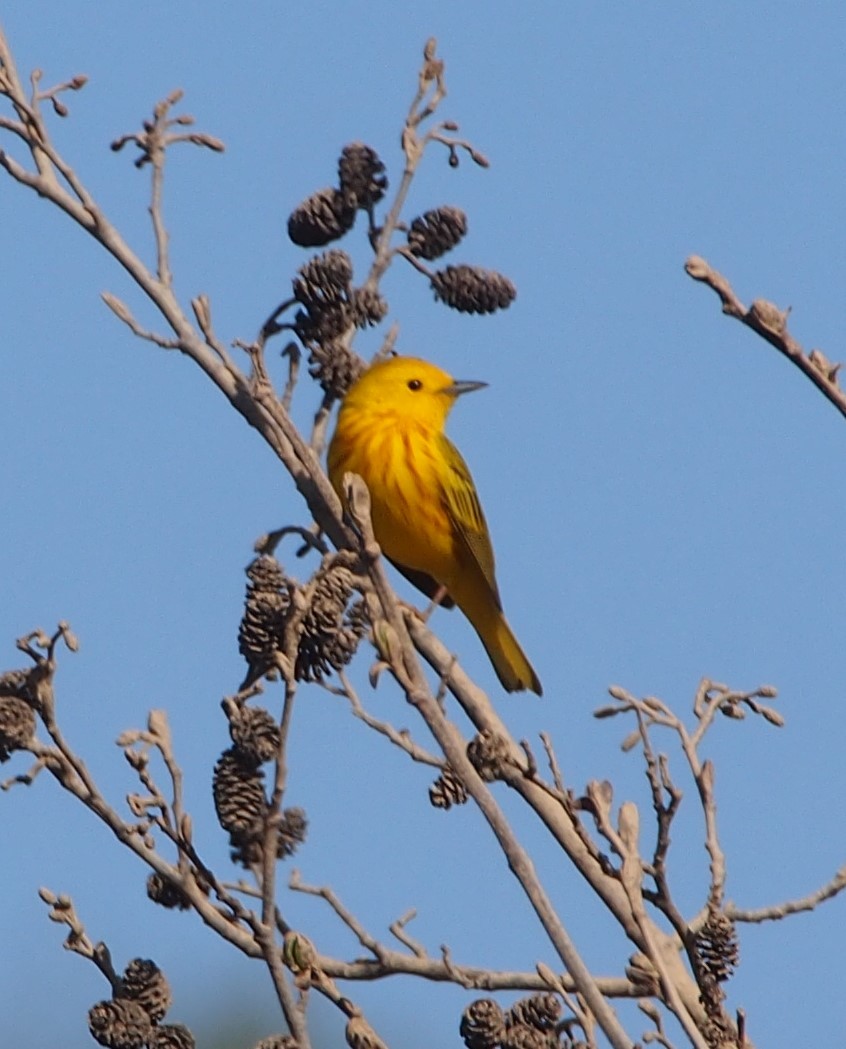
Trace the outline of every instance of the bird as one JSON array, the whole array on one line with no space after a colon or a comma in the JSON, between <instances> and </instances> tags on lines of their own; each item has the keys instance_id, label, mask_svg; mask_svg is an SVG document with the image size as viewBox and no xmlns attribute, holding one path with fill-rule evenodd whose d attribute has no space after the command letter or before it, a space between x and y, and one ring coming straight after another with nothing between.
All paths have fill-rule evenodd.
<instances>
[{"instance_id":1,"label":"bird","mask_svg":"<svg viewBox=\"0 0 846 1049\"><path fill-rule=\"evenodd\" d=\"M459 396L483 388L488 383L456 380L437 365L416 357L394 356L372 363L348 389L342 401L328 452L328 476L343 503L343 477L348 471L360 475L370 492L373 533L384 555L413 584L444 607L458 606L477 632L503 688L509 692L530 690L541 696L541 682L504 617L496 578L494 555L488 528L470 471L458 450L444 433L447 417Z\"/></svg>"}]
</instances>

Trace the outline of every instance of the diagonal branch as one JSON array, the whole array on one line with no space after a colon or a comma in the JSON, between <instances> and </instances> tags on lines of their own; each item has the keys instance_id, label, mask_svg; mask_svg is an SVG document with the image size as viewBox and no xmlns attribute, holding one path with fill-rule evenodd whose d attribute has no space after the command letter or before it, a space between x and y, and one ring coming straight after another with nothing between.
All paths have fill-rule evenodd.
<instances>
[{"instance_id":1,"label":"diagonal branch","mask_svg":"<svg viewBox=\"0 0 846 1049\"><path fill-rule=\"evenodd\" d=\"M839 385L838 374L842 364L832 362L819 350L815 349L807 353L799 342L790 335L787 328L789 309L782 311L772 303L762 299L755 300L747 309L736 295L727 279L699 256L690 256L685 263L685 270L693 279L704 283L713 289L721 300L723 312L749 327L773 346L797 367L823 394L837 409L846 418L846 392Z\"/></svg>"}]
</instances>

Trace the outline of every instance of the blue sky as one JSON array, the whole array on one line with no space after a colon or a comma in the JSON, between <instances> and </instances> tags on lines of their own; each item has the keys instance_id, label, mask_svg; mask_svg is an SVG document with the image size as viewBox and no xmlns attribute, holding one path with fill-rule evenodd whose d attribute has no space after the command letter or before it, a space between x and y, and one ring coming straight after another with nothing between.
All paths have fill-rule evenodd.
<instances>
[{"instance_id":1,"label":"blue sky","mask_svg":"<svg viewBox=\"0 0 846 1049\"><path fill-rule=\"evenodd\" d=\"M432 151L412 191L409 215L446 202L467 210L470 232L453 259L502 270L518 285L518 301L504 314L474 319L443 309L409 267L394 267L384 282L401 348L491 387L458 405L448 430L472 468L492 529L506 613L544 682L545 698L503 697L473 632L457 614L437 613L433 624L495 701L518 738L551 732L569 785L606 778L650 813L638 756L619 752L622 723L592 720L611 683L664 698L684 714L703 675L742 688L776 684L787 727L720 721L705 750L715 760L729 897L749 908L809 893L844 863L843 631L846 588L843 420L796 370L742 326L722 316L714 294L684 276L684 258L697 252L723 272L746 303L759 296L792 308L791 333L837 360L843 343L845 26L839 4L658 5L385 3L284 5L260 0L217 13L202 3L122 5L36 0L8 7L3 18L22 73L39 65L48 85L82 72L91 78L55 130L57 143L128 240L150 257L146 177L107 144L138 126L155 101L179 86L199 127L227 142L222 157L184 147L170 156L166 194L176 286L183 299L207 292L222 337L250 339L308 255L285 238L286 215L301 198L332 181L339 147L359 139L378 149L397 185L400 132L426 37L437 36L450 92L441 110L492 162L487 172ZM227 740L218 702L242 677L236 634L251 543L267 529L305 520L303 506L278 462L188 361L134 340L98 300L105 289L126 298L145 322L154 319L121 272L60 214L5 178L0 184L4 261L0 298L0 484L6 494L0 560L0 667L19 666L14 638L65 617L82 639L79 655L63 657L58 680L60 720L115 805L135 786L113 739L155 707L167 707L197 827L210 861L227 864L208 789L212 765ZM469 808L441 815L427 805L427 777L316 688L300 702L292 755L290 802L307 808L312 832L296 863L307 881L331 885L375 933L414 905L414 934L435 953L446 942L464 963L519 968L553 960L486 832ZM160 913L143 898L144 872L46 778L0 797L5 875L0 974L10 994L3 1025L10 1045L84 1047L86 1009L107 991L95 969L65 954L35 890L39 884L72 894L92 936L107 941L119 966L135 956L155 957L175 986L174 1016L202 1032L244 1014L260 1036L276 1026L268 979L184 916ZM842 1031L840 970L846 901L836 900L817 913L741 931L741 966L728 991L758 1045L833 1044ZM403 982L352 990L390 1045L455 1044L464 992ZM627 953L561 857L504 796L577 944L598 972L618 973ZM707 868L693 791L689 785L671 867L680 902L691 912L702 902ZM283 906L329 953L356 954L355 945L316 901L293 896ZM370 694L363 653L353 672L373 710L422 734L389 682ZM362 273L368 251L359 230L344 242ZM307 421L316 397L305 383L297 392L296 418ZM379 347L380 332L363 333L357 347L365 357ZM337 1039L334 1014L325 1010L327 1038Z\"/></svg>"}]
</instances>

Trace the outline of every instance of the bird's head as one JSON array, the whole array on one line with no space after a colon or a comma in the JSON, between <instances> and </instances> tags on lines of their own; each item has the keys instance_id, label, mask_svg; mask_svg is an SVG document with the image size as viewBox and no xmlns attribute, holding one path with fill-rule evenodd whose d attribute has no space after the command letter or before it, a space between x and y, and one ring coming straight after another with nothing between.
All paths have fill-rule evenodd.
<instances>
[{"instance_id":1,"label":"bird's head","mask_svg":"<svg viewBox=\"0 0 846 1049\"><path fill-rule=\"evenodd\" d=\"M457 397L464 393L485 387L486 382L458 381L437 366L418 358L400 356L386 359L371 366L349 390L343 404L355 409L368 410L408 419L439 429L443 424Z\"/></svg>"}]
</instances>

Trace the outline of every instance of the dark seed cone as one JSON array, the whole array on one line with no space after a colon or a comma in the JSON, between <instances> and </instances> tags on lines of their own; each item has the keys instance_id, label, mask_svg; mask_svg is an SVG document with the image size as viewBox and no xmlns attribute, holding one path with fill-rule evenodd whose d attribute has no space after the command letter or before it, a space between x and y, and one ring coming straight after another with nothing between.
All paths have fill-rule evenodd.
<instances>
[{"instance_id":1,"label":"dark seed cone","mask_svg":"<svg viewBox=\"0 0 846 1049\"><path fill-rule=\"evenodd\" d=\"M471 740L467 747L467 756L481 778L487 782L492 782L502 777L504 769L510 760L508 742L491 730L486 729Z\"/></svg>"},{"instance_id":2,"label":"dark seed cone","mask_svg":"<svg viewBox=\"0 0 846 1049\"><path fill-rule=\"evenodd\" d=\"M352 306L347 301L313 306L308 312L301 310L296 313L294 320L294 329L310 351L316 345L322 345L328 349L330 344L337 342L343 345L343 337L356 322Z\"/></svg>"},{"instance_id":3,"label":"dark seed cone","mask_svg":"<svg viewBox=\"0 0 846 1049\"><path fill-rule=\"evenodd\" d=\"M276 839L276 858L284 859L294 854L299 845L306 839L307 822L304 811L298 808L290 808L282 811ZM232 846L231 855L232 861L248 868L255 867L261 864L264 853L264 840L265 828L263 821L255 823L249 831L229 836Z\"/></svg>"},{"instance_id":4,"label":"dark seed cone","mask_svg":"<svg viewBox=\"0 0 846 1049\"><path fill-rule=\"evenodd\" d=\"M431 804L435 807L447 810L454 805L460 805L466 803L468 799L467 791L450 766L446 766L441 774L435 781L429 789L429 796Z\"/></svg>"},{"instance_id":5,"label":"dark seed cone","mask_svg":"<svg viewBox=\"0 0 846 1049\"><path fill-rule=\"evenodd\" d=\"M181 1024L171 1024L154 1028L151 1039L148 1044L148 1049L195 1049L196 1043L194 1036L188 1028Z\"/></svg>"},{"instance_id":6,"label":"dark seed cone","mask_svg":"<svg viewBox=\"0 0 846 1049\"><path fill-rule=\"evenodd\" d=\"M334 249L313 258L301 268L293 282L294 297L305 308L296 314L294 324L297 333L311 351L316 343L325 345L341 338L355 322L351 305L353 272L351 260L345 252Z\"/></svg>"},{"instance_id":7,"label":"dark seed cone","mask_svg":"<svg viewBox=\"0 0 846 1049\"><path fill-rule=\"evenodd\" d=\"M711 909L705 922L696 938L696 948L703 968L716 982L723 982L731 977L739 961L739 950L735 925L722 911Z\"/></svg>"},{"instance_id":8,"label":"dark seed cone","mask_svg":"<svg viewBox=\"0 0 846 1049\"><path fill-rule=\"evenodd\" d=\"M279 728L274 718L265 709L245 705L230 719L229 728L232 740L240 755L248 761L257 765L268 762L276 756L279 745Z\"/></svg>"},{"instance_id":9,"label":"dark seed cone","mask_svg":"<svg viewBox=\"0 0 846 1049\"><path fill-rule=\"evenodd\" d=\"M461 1018L459 1030L467 1049L495 1049L505 1032L505 1017L498 1003L492 999L478 999L470 1004L464 1011Z\"/></svg>"},{"instance_id":10,"label":"dark seed cone","mask_svg":"<svg viewBox=\"0 0 846 1049\"><path fill-rule=\"evenodd\" d=\"M297 313L294 322L295 330L309 352L309 369L311 376L319 381L324 391L332 397L341 398L365 368L364 362L345 345L344 338L351 329L362 322L367 310L375 317L379 305L369 296L357 302L351 283L353 274L352 264L346 252L334 249L314 258L301 268L293 283L294 298L305 307Z\"/></svg>"},{"instance_id":11,"label":"dark seed cone","mask_svg":"<svg viewBox=\"0 0 846 1049\"><path fill-rule=\"evenodd\" d=\"M338 170L341 196L345 205L352 208L369 209L383 198L388 186L388 181L385 171L385 166L375 151L370 147L362 143L352 143L343 148L339 161Z\"/></svg>"},{"instance_id":12,"label":"dark seed cone","mask_svg":"<svg viewBox=\"0 0 846 1049\"><path fill-rule=\"evenodd\" d=\"M147 1013L139 1003L126 998L117 998L96 1003L88 1012L88 1024L91 1035L98 1043L111 1049L142 1049L146 1046L152 1030L152 1025Z\"/></svg>"},{"instance_id":13,"label":"dark seed cone","mask_svg":"<svg viewBox=\"0 0 846 1049\"><path fill-rule=\"evenodd\" d=\"M339 249L332 249L311 259L298 270L298 275L293 281L293 292L295 299L308 309L326 307L327 305L348 302L353 272L352 263L347 253Z\"/></svg>"},{"instance_id":14,"label":"dark seed cone","mask_svg":"<svg viewBox=\"0 0 846 1049\"><path fill-rule=\"evenodd\" d=\"M553 993L539 993L517 1001L511 1008L508 1015L509 1024L521 1024L536 1028L541 1031L549 1031L555 1028L561 1017L562 1009L560 1001Z\"/></svg>"},{"instance_id":15,"label":"dark seed cone","mask_svg":"<svg viewBox=\"0 0 846 1049\"><path fill-rule=\"evenodd\" d=\"M461 209L451 206L444 206L426 212L412 221L407 237L409 248L413 255L428 260L436 260L457 246L467 232L467 216Z\"/></svg>"},{"instance_id":16,"label":"dark seed cone","mask_svg":"<svg viewBox=\"0 0 846 1049\"><path fill-rule=\"evenodd\" d=\"M367 625L363 602L358 601L347 610L347 604L352 594L354 577L346 567L335 566L322 574L314 591L310 606L303 619L295 670L296 680L319 681L326 675L350 663Z\"/></svg>"},{"instance_id":17,"label":"dark seed cone","mask_svg":"<svg viewBox=\"0 0 846 1049\"><path fill-rule=\"evenodd\" d=\"M213 779L213 796L218 819L222 827L234 838L245 835L250 836L257 825L261 826L266 809L266 802L263 784L263 773L254 762L247 759L234 747L223 752L215 767Z\"/></svg>"},{"instance_id":18,"label":"dark seed cone","mask_svg":"<svg viewBox=\"0 0 846 1049\"><path fill-rule=\"evenodd\" d=\"M736 1033L731 1027L706 1023L702 1030L703 1036L709 1049L735 1049L738 1044Z\"/></svg>"},{"instance_id":19,"label":"dark seed cone","mask_svg":"<svg viewBox=\"0 0 846 1049\"><path fill-rule=\"evenodd\" d=\"M510 280L501 274L473 266L462 265L447 267L443 270L438 271L431 277L431 284L436 298L452 308L462 312L483 314L506 308L513 302L516 296L516 289Z\"/></svg>"},{"instance_id":20,"label":"dark seed cone","mask_svg":"<svg viewBox=\"0 0 846 1049\"><path fill-rule=\"evenodd\" d=\"M325 393L335 399L341 400L349 389L365 370L366 364L357 354L339 343L331 343L327 345L317 344L310 346L309 365L309 374L317 380Z\"/></svg>"},{"instance_id":21,"label":"dark seed cone","mask_svg":"<svg viewBox=\"0 0 846 1049\"><path fill-rule=\"evenodd\" d=\"M261 827L256 827L254 834L230 835L230 858L232 862L248 869L253 869L261 866L263 855L263 836Z\"/></svg>"},{"instance_id":22,"label":"dark seed cone","mask_svg":"<svg viewBox=\"0 0 846 1049\"><path fill-rule=\"evenodd\" d=\"M122 978L122 988L120 997L129 999L136 1002L142 1006L153 1023L160 1021L165 1015L172 1002L172 995L165 975L152 960L136 958L127 965Z\"/></svg>"},{"instance_id":23,"label":"dark seed cone","mask_svg":"<svg viewBox=\"0 0 846 1049\"><path fill-rule=\"evenodd\" d=\"M13 696L30 701L34 699L29 686L30 670L11 670L0 674L0 696Z\"/></svg>"},{"instance_id":24,"label":"dark seed cone","mask_svg":"<svg viewBox=\"0 0 846 1049\"><path fill-rule=\"evenodd\" d=\"M24 749L34 737L36 729L36 721L34 712L26 700L15 695L0 695L0 761L6 761L12 751Z\"/></svg>"},{"instance_id":25,"label":"dark seed cone","mask_svg":"<svg viewBox=\"0 0 846 1049\"><path fill-rule=\"evenodd\" d=\"M351 300L351 312L357 327L362 328L379 324L388 313L388 302L376 291L363 287L353 290Z\"/></svg>"},{"instance_id":26,"label":"dark seed cone","mask_svg":"<svg viewBox=\"0 0 846 1049\"><path fill-rule=\"evenodd\" d=\"M246 570L248 578L244 613L239 627L238 642L240 652L250 666L250 673L246 681L256 680L274 666L274 652L284 646L284 633L286 618L290 605L289 581L277 560L270 555L263 554L254 559Z\"/></svg>"},{"instance_id":27,"label":"dark seed cone","mask_svg":"<svg viewBox=\"0 0 846 1049\"><path fill-rule=\"evenodd\" d=\"M736 1049L738 1044L737 1034L729 1020L723 1015L709 1015L702 1029L703 1036L709 1049Z\"/></svg>"},{"instance_id":28,"label":"dark seed cone","mask_svg":"<svg viewBox=\"0 0 846 1049\"><path fill-rule=\"evenodd\" d=\"M507 1028L500 1042L501 1049L550 1049L556 1043L550 1040L549 1034L529 1025L521 1024L516 1024Z\"/></svg>"},{"instance_id":29,"label":"dark seed cone","mask_svg":"<svg viewBox=\"0 0 846 1049\"><path fill-rule=\"evenodd\" d=\"M184 910L189 909L190 903L181 888L155 872L148 876L146 884L146 892L149 899L167 909L175 909Z\"/></svg>"},{"instance_id":30,"label":"dark seed cone","mask_svg":"<svg viewBox=\"0 0 846 1049\"><path fill-rule=\"evenodd\" d=\"M300 203L289 216L287 227L289 238L297 245L303 247L321 247L345 235L353 226L356 212L354 207L347 206L341 193L337 189L329 187L316 192Z\"/></svg>"},{"instance_id":31,"label":"dark seed cone","mask_svg":"<svg viewBox=\"0 0 846 1049\"><path fill-rule=\"evenodd\" d=\"M306 838L308 823L305 812L302 808L296 807L283 809L279 832L277 855L280 859L293 855Z\"/></svg>"}]
</instances>

